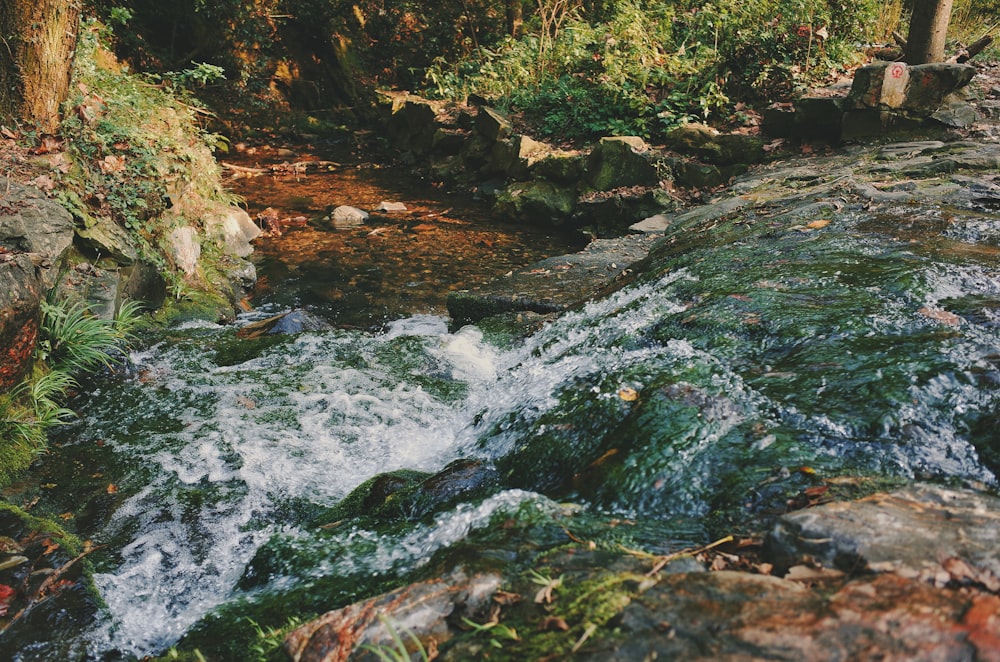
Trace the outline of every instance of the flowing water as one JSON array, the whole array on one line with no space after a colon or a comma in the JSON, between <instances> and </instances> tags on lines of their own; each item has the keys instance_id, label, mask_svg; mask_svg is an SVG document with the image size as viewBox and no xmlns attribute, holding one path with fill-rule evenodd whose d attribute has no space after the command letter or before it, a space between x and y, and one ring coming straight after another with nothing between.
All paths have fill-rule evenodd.
<instances>
[{"instance_id":1,"label":"flowing water","mask_svg":"<svg viewBox=\"0 0 1000 662\"><path fill-rule=\"evenodd\" d=\"M301 334L254 345L236 337L234 328L203 324L173 329L134 356L135 376L103 385L79 404L82 420L61 433L46 468L49 510L69 513L77 532L107 546L93 555L96 585L108 606L96 625L66 641L19 648L20 659L159 654L179 641L226 659L240 659L255 631L352 602L433 571L444 559L515 558L520 548L562 544L568 527L660 550L708 539L735 523L782 508L790 495L822 478L995 482L1000 416L1000 289L996 236L954 238L972 251L886 238L877 220L846 212L837 232L781 234L657 252L646 280L558 319L520 343L472 326L452 331L433 305L396 316L375 304L378 332L347 328ZM491 469L491 478L452 499L397 499L367 510L338 510L356 487L386 472L446 476L458 459ZM241 318L241 325L274 310L269 309Z\"/></svg>"}]
</instances>

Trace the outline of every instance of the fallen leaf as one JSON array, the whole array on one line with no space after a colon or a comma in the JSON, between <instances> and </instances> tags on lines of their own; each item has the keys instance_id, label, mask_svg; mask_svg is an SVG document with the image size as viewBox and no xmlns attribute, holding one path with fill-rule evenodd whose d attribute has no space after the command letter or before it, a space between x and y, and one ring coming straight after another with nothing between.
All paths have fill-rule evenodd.
<instances>
[{"instance_id":1,"label":"fallen leaf","mask_svg":"<svg viewBox=\"0 0 1000 662\"><path fill-rule=\"evenodd\" d=\"M60 549L60 544L53 542L50 538L46 538L42 543L44 550L42 555L48 555L57 550Z\"/></svg>"},{"instance_id":2,"label":"fallen leaf","mask_svg":"<svg viewBox=\"0 0 1000 662\"><path fill-rule=\"evenodd\" d=\"M553 600L553 591L561 586L562 583L561 578L550 580L547 584L537 591L534 597L534 602L537 604L551 604Z\"/></svg>"},{"instance_id":3,"label":"fallen leaf","mask_svg":"<svg viewBox=\"0 0 1000 662\"><path fill-rule=\"evenodd\" d=\"M15 140L18 138L18 134L15 133L6 127L0 127L0 135L6 138L11 140Z\"/></svg>"},{"instance_id":4,"label":"fallen leaf","mask_svg":"<svg viewBox=\"0 0 1000 662\"><path fill-rule=\"evenodd\" d=\"M723 556L719 555L713 559L709 569L712 571L719 571L724 570L729 567L729 562Z\"/></svg>"},{"instance_id":5,"label":"fallen leaf","mask_svg":"<svg viewBox=\"0 0 1000 662\"><path fill-rule=\"evenodd\" d=\"M638 392L634 388L626 386L624 386L619 389L618 393L618 397L622 400L626 402L633 402L637 400L639 396Z\"/></svg>"},{"instance_id":6,"label":"fallen leaf","mask_svg":"<svg viewBox=\"0 0 1000 662\"><path fill-rule=\"evenodd\" d=\"M45 134L41 136L39 145L32 151L34 154L41 155L61 151L63 147L63 143L55 136L49 134Z\"/></svg>"},{"instance_id":7,"label":"fallen leaf","mask_svg":"<svg viewBox=\"0 0 1000 662\"><path fill-rule=\"evenodd\" d=\"M31 181L31 184L44 191L51 192L56 186L56 182L52 178L45 174L44 174L37 177Z\"/></svg>"},{"instance_id":8,"label":"fallen leaf","mask_svg":"<svg viewBox=\"0 0 1000 662\"><path fill-rule=\"evenodd\" d=\"M819 219L806 224L806 228L817 229L821 229L825 227L831 223L831 220L827 219Z\"/></svg>"},{"instance_id":9,"label":"fallen leaf","mask_svg":"<svg viewBox=\"0 0 1000 662\"><path fill-rule=\"evenodd\" d=\"M521 594L499 590L493 595L493 601L500 605L507 606L519 603L522 598Z\"/></svg>"},{"instance_id":10,"label":"fallen leaf","mask_svg":"<svg viewBox=\"0 0 1000 662\"><path fill-rule=\"evenodd\" d=\"M119 491L116 485L112 483L109 483L106 489L107 493L110 494L115 494Z\"/></svg>"},{"instance_id":11,"label":"fallen leaf","mask_svg":"<svg viewBox=\"0 0 1000 662\"><path fill-rule=\"evenodd\" d=\"M961 319L958 315L942 309L926 306L919 309L918 312L926 317L946 324L955 326L961 324Z\"/></svg>"},{"instance_id":12,"label":"fallen leaf","mask_svg":"<svg viewBox=\"0 0 1000 662\"><path fill-rule=\"evenodd\" d=\"M114 174L122 171L125 167L125 158L121 155L107 155L99 163L101 171L106 174Z\"/></svg>"}]
</instances>

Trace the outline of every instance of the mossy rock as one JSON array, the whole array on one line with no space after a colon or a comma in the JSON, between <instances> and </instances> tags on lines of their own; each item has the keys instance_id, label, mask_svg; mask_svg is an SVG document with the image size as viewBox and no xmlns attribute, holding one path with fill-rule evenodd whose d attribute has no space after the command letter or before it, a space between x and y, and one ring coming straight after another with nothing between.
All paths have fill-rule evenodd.
<instances>
[{"instance_id":1,"label":"mossy rock","mask_svg":"<svg viewBox=\"0 0 1000 662\"><path fill-rule=\"evenodd\" d=\"M498 216L516 220L541 223L556 226L563 225L572 215L576 200L576 193L573 188L560 186L546 181L531 181L511 184L499 194L493 212Z\"/></svg>"},{"instance_id":2,"label":"mossy rock","mask_svg":"<svg viewBox=\"0 0 1000 662\"><path fill-rule=\"evenodd\" d=\"M660 179L660 174L652 154L641 138L630 136L628 137L606 137L601 139L588 158L587 165L587 182L594 190L605 191L623 187L656 185Z\"/></svg>"}]
</instances>

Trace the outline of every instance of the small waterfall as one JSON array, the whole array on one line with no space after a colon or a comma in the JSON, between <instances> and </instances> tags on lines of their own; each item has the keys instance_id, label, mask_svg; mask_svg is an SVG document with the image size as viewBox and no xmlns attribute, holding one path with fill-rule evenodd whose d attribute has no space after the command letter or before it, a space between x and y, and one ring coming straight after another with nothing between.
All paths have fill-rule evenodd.
<instances>
[{"instance_id":1,"label":"small waterfall","mask_svg":"<svg viewBox=\"0 0 1000 662\"><path fill-rule=\"evenodd\" d=\"M993 475L979 463L964 414L996 407L997 396L976 382L989 372L996 327L976 326L950 339L914 326L912 307L892 292L875 315L849 322L863 331L796 336L779 348L771 336L732 336L677 332L702 320L691 315L692 299L711 285L687 269L675 269L658 281L634 286L558 319L513 348L495 348L475 326L449 333L446 320L426 315L399 320L378 334L339 330L290 337L235 361L221 360L219 347L234 342L233 329L206 326L171 331L160 343L135 355L139 378L95 394L73 433L81 443L99 440L118 458L120 503L105 527L89 534L111 550L100 560L96 582L108 605L108 619L86 644L94 655L113 650L140 655L161 653L210 611L242 594L238 585L253 557L271 540L298 550L315 547L317 562L266 579L267 590L280 591L321 577L404 575L497 517L524 507L559 510L554 501L572 501L609 515L691 521L722 508L746 507L782 496L778 488L802 466L825 472L903 476L934 475L993 481ZM502 483L491 495L382 532L353 526L317 542L305 525L310 514L337 503L368 478L399 468L435 473L457 458L472 457L497 464ZM953 296L975 272L925 273L927 304ZM822 295L813 290L796 292L779 307L805 323ZM875 330L885 331L906 355L887 358ZM772 324L781 330L786 321L775 314Z\"/></svg>"}]
</instances>

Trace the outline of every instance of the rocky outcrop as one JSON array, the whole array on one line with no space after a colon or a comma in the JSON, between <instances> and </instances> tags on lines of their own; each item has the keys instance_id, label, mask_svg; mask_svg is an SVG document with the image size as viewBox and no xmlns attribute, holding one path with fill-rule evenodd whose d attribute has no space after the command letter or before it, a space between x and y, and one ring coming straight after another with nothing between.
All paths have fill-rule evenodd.
<instances>
[{"instance_id":1,"label":"rocky outcrop","mask_svg":"<svg viewBox=\"0 0 1000 662\"><path fill-rule=\"evenodd\" d=\"M28 371L39 329L39 304L56 281L59 266L73 239L73 219L64 208L44 197L39 190L0 178L0 187L5 193L0 209L0 330L0 391L12 387Z\"/></svg>"},{"instance_id":2,"label":"rocky outcrop","mask_svg":"<svg viewBox=\"0 0 1000 662\"><path fill-rule=\"evenodd\" d=\"M816 661L859 659L995 660L1000 649L1000 587L993 572L997 564L996 518L1000 515L1000 499L980 492L919 484L898 492L808 508L781 517L761 554L695 552L658 556L595 547L577 539L536 560L529 571L504 574L457 568L440 579L418 582L327 613L291 632L284 641L285 652L295 661L375 659L378 650L398 651L392 635L396 634L414 654L419 647L443 660L479 659L489 649L491 659L536 659L542 654L553 659L629 661L644 659L790 659Z\"/></svg>"},{"instance_id":3,"label":"rocky outcrop","mask_svg":"<svg viewBox=\"0 0 1000 662\"><path fill-rule=\"evenodd\" d=\"M664 192L669 182L691 187L715 187L765 157L759 138L719 134L698 142L697 149L688 150L699 158L669 158L636 136L604 137L591 150L563 150L518 133L509 119L492 107L458 108L404 94L386 93L382 102L387 137L405 163L427 163L433 178L474 187L493 202L498 217L564 228L597 227L603 235L624 235L628 226L655 212L651 208L665 205L656 192Z\"/></svg>"},{"instance_id":4,"label":"rocky outcrop","mask_svg":"<svg viewBox=\"0 0 1000 662\"><path fill-rule=\"evenodd\" d=\"M836 142L854 142L865 139L893 136L906 139L947 136L951 129L970 127L978 118L976 110L961 93L975 76L976 68L965 64L935 63L909 66L905 63L879 61L856 70L851 87L845 95L840 88L827 90L817 95L804 97L796 101L794 111L779 107L773 108L764 115L763 131L776 136L792 136Z\"/></svg>"}]
</instances>

